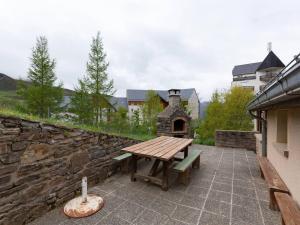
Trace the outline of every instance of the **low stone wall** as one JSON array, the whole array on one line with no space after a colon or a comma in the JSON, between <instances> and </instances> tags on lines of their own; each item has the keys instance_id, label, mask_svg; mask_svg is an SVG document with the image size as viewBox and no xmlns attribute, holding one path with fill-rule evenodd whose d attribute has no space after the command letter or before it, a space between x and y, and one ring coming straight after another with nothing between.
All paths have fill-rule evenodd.
<instances>
[{"instance_id":1,"label":"low stone wall","mask_svg":"<svg viewBox=\"0 0 300 225\"><path fill-rule=\"evenodd\" d=\"M138 141L122 137L113 136L105 134L89 132L77 129L72 129L9 117L0 116L0 225L15 225L24 224L40 216L51 209L63 203L72 198L79 193L82 177L87 175L90 185L103 180L111 174L113 170L112 162L111 158L118 154L121 148L137 143Z\"/></svg>"},{"instance_id":2,"label":"low stone wall","mask_svg":"<svg viewBox=\"0 0 300 225\"><path fill-rule=\"evenodd\" d=\"M247 148L245 149L256 151L256 140L255 136L256 132L250 131L245 131L225 130L217 130L215 133L215 145L219 147L223 147L242 148Z\"/></svg>"}]
</instances>

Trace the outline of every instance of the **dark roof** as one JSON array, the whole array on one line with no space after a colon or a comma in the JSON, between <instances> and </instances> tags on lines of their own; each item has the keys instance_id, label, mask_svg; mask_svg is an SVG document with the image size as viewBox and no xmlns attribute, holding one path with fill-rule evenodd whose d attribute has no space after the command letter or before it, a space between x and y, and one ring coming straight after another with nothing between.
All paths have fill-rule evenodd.
<instances>
[{"instance_id":1,"label":"dark roof","mask_svg":"<svg viewBox=\"0 0 300 225\"><path fill-rule=\"evenodd\" d=\"M267 55L263 61L257 69L258 70L263 70L269 68L284 68L285 66L279 58L275 55L273 51L270 51L268 55Z\"/></svg>"},{"instance_id":2,"label":"dark roof","mask_svg":"<svg viewBox=\"0 0 300 225\"><path fill-rule=\"evenodd\" d=\"M119 109L121 107L126 108L127 110L128 106L127 99L126 97L111 97L109 100L110 103L114 108Z\"/></svg>"},{"instance_id":3,"label":"dark roof","mask_svg":"<svg viewBox=\"0 0 300 225\"><path fill-rule=\"evenodd\" d=\"M127 97L128 101L145 101L147 94L147 92L150 90L144 90L128 89L127 92ZM189 88L191 89L180 89L181 93L181 98L182 100L187 101L193 93L196 90L193 88ZM164 101L168 102L168 90L154 90Z\"/></svg>"},{"instance_id":4,"label":"dark roof","mask_svg":"<svg viewBox=\"0 0 300 225\"><path fill-rule=\"evenodd\" d=\"M269 53L262 62L251 63L249 64L237 65L233 68L232 73L233 76L240 75L249 74L253 74L257 72L255 71L263 70L269 68L282 68L286 66L282 63L282 62L275 54L273 51L270 51Z\"/></svg>"},{"instance_id":5,"label":"dark roof","mask_svg":"<svg viewBox=\"0 0 300 225\"><path fill-rule=\"evenodd\" d=\"M255 63L245 64L241 65L237 65L233 68L232 73L233 76L237 75L250 74L254 74L257 70L261 63L262 62L257 62Z\"/></svg>"}]
</instances>

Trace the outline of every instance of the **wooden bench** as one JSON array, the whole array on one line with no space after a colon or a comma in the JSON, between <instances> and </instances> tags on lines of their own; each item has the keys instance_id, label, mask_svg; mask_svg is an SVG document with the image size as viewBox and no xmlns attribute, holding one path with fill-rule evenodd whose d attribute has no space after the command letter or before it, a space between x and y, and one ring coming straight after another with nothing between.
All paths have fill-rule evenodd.
<instances>
[{"instance_id":1,"label":"wooden bench","mask_svg":"<svg viewBox=\"0 0 300 225\"><path fill-rule=\"evenodd\" d=\"M120 167L122 172L126 173L129 172L129 166L130 160L132 156L132 154L130 153L125 153L123 154L122 154L118 156L113 158L114 161L120 162Z\"/></svg>"},{"instance_id":2,"label":"wooden bench","mask_svg":"<svg viewBox=\"0 0 300 225\"><path fill-rule=\"evenodd\" d=\"M267 184L268 184L270 200L270 209L277 210L279 210L276 201L274 194L274 192L279 192L288 193L289 195L289 191L287 187L275 169L266 157L262 157L258 156L257 158L260 165L260 167L261 177L266 180Z\"/></svg>"},{"instance_id":3,"label":"wooden bench","mask_svg":"<svg viewBox=\"0 0 300 225\"><path fill-rule=\"evenodd\" d=\"M276 192L275 195L276 200L280 210L282 219L282 224L285 225L300 225L300 210L297 206L295 202L290 195L289 195L285 193Z\"/></svg>"},{"instance_id":4,"label":"wooden bench","mask_svg":"<svg viewBox=\"0 0 300 225\"><path fill-rule=\"evenodd\" d=\"M190 152L189 152L188 156L178 163L177 162L173 168L173 170L179 173L179 182L185 184L186 186L189 182L190 178L190 168L199 168L200 166L200 156L202 152L203 151L198 151L194 150Z\"/></svg>"}]
</instances>

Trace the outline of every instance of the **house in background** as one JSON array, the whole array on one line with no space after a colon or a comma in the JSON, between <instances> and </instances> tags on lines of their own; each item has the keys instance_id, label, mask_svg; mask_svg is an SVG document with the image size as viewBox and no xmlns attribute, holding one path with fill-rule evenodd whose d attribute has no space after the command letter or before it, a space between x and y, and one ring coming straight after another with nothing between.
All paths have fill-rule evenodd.
<instances>
[{"instance_id":1,"label":"house in background","mask_svg":"<svg viewBox=\"0 0 300 225\"><path fill-rule=\"evenodd\" d=\"M267 158L276 170L290 191L293 198L298 204L300 207L300 122L300 63L299 54L282 72L263 89L249 105L248 108L251 114L255 116L261 122L262 126L258 126L258 130L259 134L256 134L257 142L257 154Z\"/></svg>"},{"instance_id":2,"label":"house in background","mask_svg":"<svg viewBox=\"0 0 300 225\"><path fill-rule=\"evenodd\" d=\"M281 71L285 66L279 58L275 54L271 49L271 43L269 43L268 49L269 53L262 62L258 62L254 63L239 65L234 66L232 71L233 79L231 86L241 86L253 90L254 94L258 93L261 89Z\"/></svg>"},{"instance_id":3,"label":"house in background","mask_svg":"<svg viewBox=\"0 0 300 225\"><path fill-rule=\"evenodd\" d=\"M186 106L187 109L190 113L191 118L194 119L199 119L200 117L200 102L197 94L195 89L193 88L189 88L191 89L180 89L181 96L181 100L182 104ZM131 118L136 110L142 111L142 107L146 100L148 90L144 90L128 89L126 92L127 98L126 96L127 102L128 115L130 119ZM160 98L164 109L165 108L169 105L169 99L168 90L154 90Z\"/></svg>"}]
</instances>

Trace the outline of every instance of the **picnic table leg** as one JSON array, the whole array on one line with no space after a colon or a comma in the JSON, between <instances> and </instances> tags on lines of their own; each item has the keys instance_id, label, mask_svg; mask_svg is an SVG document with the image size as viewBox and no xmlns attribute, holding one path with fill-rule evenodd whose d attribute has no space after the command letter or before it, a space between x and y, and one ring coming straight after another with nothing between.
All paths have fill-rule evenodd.
<instances>
[{"instance_id":1,"label":"picnic table leg","mask_svg":"<svg viewBox=\"0 0 300 225\"><path fill-rule=\"evenodd\" d=\"M135 174L137 171L137 157L136 155L132 155L132 165L131 176L131 180L132 182L136 181Z\"/></svg>"},{"instance_id":2,"label":"picnic table leg","mask_svg":"<svg viewBox=\"0 0 300 225\"><path fill-rule=\"evenodd\" d=\"M159 166L160 160L156 159L152 167L151 168L150 173L149 171L149 176L155 176L156 175L158 166Z\"/></svg>"},{"instance_id":3,"label":"picnic table leg","mask_svg":"<svg viewBox=\"0 0 300 225\"><path fill-rule=\"evenodd\" d=\"M162 186L162 190L167 191L168 189L168 184L169 168L169 163L168 161L164 161L163 164L163 175Z\"/></svg>"},{"instance_id":4,"label":"picnic table leg","mask_svg":"<svg viewBox=\"0 0 300 225\"><path fill-rule=\"evenodd\" d=\"M184 150L184 157L185 159L188 155L188 145Z\"/></svg>"}]
</instances>

